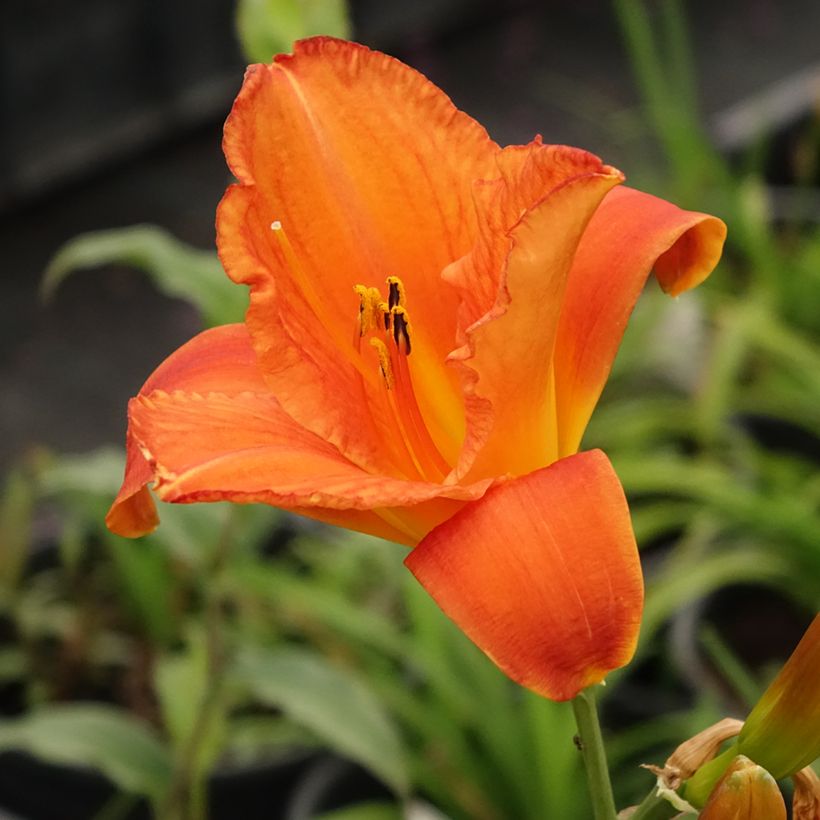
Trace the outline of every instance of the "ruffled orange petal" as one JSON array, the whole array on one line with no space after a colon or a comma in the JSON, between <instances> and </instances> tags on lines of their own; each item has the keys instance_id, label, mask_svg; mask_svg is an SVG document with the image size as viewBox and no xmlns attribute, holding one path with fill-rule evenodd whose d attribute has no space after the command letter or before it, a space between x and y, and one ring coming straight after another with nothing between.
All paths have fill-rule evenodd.
<instances>
[{"instance_id":1,"label":"ruffled orange petal","mask_svg":"<svg viewBox=\"0 0 820 820\"><path fill-rule=\"evenodd\" d=\"M566 700L629 661L635 649L642 610L643 589L640 565L627 505L619 482L604 453L591 450L562 460L548 467L496 487L430 533L405 560L409 568L446 613L512 679L553 700Z\"/></svg>"},{"instance_id":2,"label":"ruffled orange petal","mask_svg":"<svg viewBox=\"0 0 820 820\"><path fill-rule=\"evenodd\" d=\"M721 255L727 227L721 220L711 216L682 210L662 199L625 187L610 191L594 215L581 240L570 273L561 314L554 358L560 454L565 455L575 452L608 376L629 317L652 268L664 290L674 296L701 283L715 267Z\"/></svg>"},{"instance_id":3,"label":"ruffled orange petal","mask_svg":"<svg viewBox=\"0 0 820 820\"><path fill-rule=\"evenodd\" d=\"M480 125L456 109L444 94L421 75L392 58L355 44L322 37L297 42L292 56L280 55L272 65L251 67L227 123L224 144L227 159L240 184L229 189L218 211L218 250L229 276L252 287L248 324L269 384L288 413L361 465L375 471L389 470L380 420L369 417L366 396L381 389L375 353L365 345L363 377L352 342L358 308L353 286L358 283L385 289L385 277L395 275L404 281L414 333L411 365L422 412L435 440L440 443L463 434L463 409L457 376L443 363L455 336L456 294L441 284L440 270L470 249L476 230L471 194L472 180L486 175L497 148ZM293 250L290 260L270 226L279 220Z\"/></svg>"},{"instance_id":4,"label":"ruffled orange petal","mask_svg":"<svg viewBox=\"0 0 820 820\"><path fill-rule=\"evenodd\" d=\"M147 380L140 391L140 396L156 390L221 391L229 395L249 391L265 391L266 387L256 363L256 357L251 345L249 335L244 325L238 324L210 329L193 338L164 361ZM113 532L128 537L137 537L155 529L159 522L155 506L146 485L154 479L153 470L143 456L133 435L130 417L126 438L126 469L123 484L106 518L106 524Z\"/></svg>"},{"instance_id":5,"label":"ruffled orange petal","mask_svg":"<svg viewBox=\"0 0 820 820\"><path fill-rule=\"evenodd\" d=\"M180 503L224 500L242 503L264 503L308 513L317 518L352 528L363 528L368 518L357 513L370 510L391 527L391 538L413 545L430 529L459 508L454 502L470 500L483 494L490 482L459 486L403 480L366 472L346 458L334 446L299 425L282 409L272 394L244 393L230 397L219 393L200 394L156 391L133 400L130 409L133 435L152 468L156 479L154 491L161 500ZM384 530L367 529L375 534L384 535Z\"/></svg>"},{"instance_id":6,"label":"ruffled orange petal","mask_svg":"<svg viewBox=\"0 0 820 820\"><path fill-rule=\"evenodd\" d=\"M471 475L524 474L557 459L554 392L550 364L565 286L576 248L588 221L607 192L624 178L620 173L586 152L561 146L545 146L537 142L529 146L507 149L499 159L500 178L477 188L479 210L483 218L480 238L472 254L447 269L444 277L458 288L463 297L461 322L473 322L463 331L467 343L450 357L452 362L463 362L468 393L486 401L485 408L468 405L470 433L477 440L475 429L490 429L481 411L491 407L492 426L484 442L468 439L466 447L479 450Z\"/></svg>"}]
</instances>

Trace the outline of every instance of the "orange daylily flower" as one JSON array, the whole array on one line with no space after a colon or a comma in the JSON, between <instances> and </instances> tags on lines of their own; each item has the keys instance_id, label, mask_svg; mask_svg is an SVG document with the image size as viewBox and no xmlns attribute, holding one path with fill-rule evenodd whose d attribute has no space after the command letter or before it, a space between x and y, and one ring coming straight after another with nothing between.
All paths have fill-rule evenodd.
<instances>
[{"instance_id":1,"label":"orange daylily flower","mask_svg":"<svg viewBox=\"0 0 820 820\"><path fill-rule=\"evenodd\" d=\"M603 387L631 310L652 267L664 290L675 295L703 281L721 256L724 223L621 186L622 174L585 151L540 142L502 148L423 76L386 55L330 37L297 42L293 53L250 68L225 128L224 151L238 183L229 188L217 211L217 245L227 274L252 291L245 323L204 331L161 364L129 406L128 459L124 484L107 518L110 529L132 537L149 531L159 523L147 483L161 500L263 502L415 547L407 563L448 614L514 678L552 698L568 698L631 658L643 604L640 568L623 492L604 454L577 453L585 426Z\"/></svg>"}]
</instances>

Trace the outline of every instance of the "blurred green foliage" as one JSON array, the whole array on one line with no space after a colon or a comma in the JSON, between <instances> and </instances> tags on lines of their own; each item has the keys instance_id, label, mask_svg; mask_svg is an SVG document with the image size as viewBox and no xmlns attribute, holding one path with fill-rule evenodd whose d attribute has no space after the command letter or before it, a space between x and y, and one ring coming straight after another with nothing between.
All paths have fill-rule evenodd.
<instances>
[{"instance_id":1,"label":"blurred green foliage","mask_svg":"<svg viewBox=\"0 0 820 820\"><path fill-rule=\"evenodd\" d=\"M294 41L314 35L328 35L348 39L351 33L346 0L239 0L236 22L237 30L244 55L250 63L269 63L274 55L291 51Z\"/></svg>"}]
</instances>

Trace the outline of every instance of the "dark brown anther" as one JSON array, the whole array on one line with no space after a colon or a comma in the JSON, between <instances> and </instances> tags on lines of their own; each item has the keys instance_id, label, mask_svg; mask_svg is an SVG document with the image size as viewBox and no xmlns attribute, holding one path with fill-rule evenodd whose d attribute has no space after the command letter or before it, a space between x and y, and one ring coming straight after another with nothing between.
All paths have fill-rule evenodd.
<instances>
[{"instance_id":1,"label":"dark brown anther","mask_svg":"<svg viewBox=\"0 0 820 820\"><path fill-rule=\"evenodd\" d=\"M399 282L391 277L388 280L389 291L388 296L388 305L390 309L401 304L401 290Z\"/></svg>"},{"instance_id":2,"label":"dark brown anther","mask_svg":"<svg viewBox=\"0 0 820 820\"><path fill-rule=\"evenodd\" d=\"M409 328L409 324L404 309L399 306L391 310L393 333L393 337L396 345L400 352L409 355L411 351L411 345Z\"/></svg>"}]
</instances>

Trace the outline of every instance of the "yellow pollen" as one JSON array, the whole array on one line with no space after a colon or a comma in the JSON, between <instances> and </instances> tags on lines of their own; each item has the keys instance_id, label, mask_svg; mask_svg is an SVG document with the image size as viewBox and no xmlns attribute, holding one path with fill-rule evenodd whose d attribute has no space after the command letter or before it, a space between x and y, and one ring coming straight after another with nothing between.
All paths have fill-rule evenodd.
<instances>
[{"instance_id":1,"label":"yellow pollen","mask_svg":"<svg viewBox=\"0 0 820 820\"><path fill-rule=\"evenodd\" d=\"M310 276L306 273L280 221L276 220L269 225L294 282L298 287L303 297L311 309L319 324L341 352L349 350L347 341L342 338L338 322L328 310L325 301L319 295ZM349 362L367 382L376 385L376 379L372 371L365 366L357 354L346 356ZM367 290L378 294L378 289L371 288ZM354 342L360 338L357 332ZM380 293L377 298L382 299Z\"/></svg>"},{"instance_id":2,"label":"yellow pollen","mask_svg":"<svg viewBox=\"0 0 820 820\"><path fill-rule=\"evenodd\" d=\"M394 389L395 385L395 381L391 362L389 352L385 344L380 339L374 338L370 338L370 344L375 350L378 356L380 370L384 379L388 390Z\"/></svg>"},{"instance_id":3,"label":"yellow pollen","mask_svg":"<svg viewBox=\"0 0 820 820\"><path fill-rule=\"evenodd\" d=\"M369 288L360 284L354 285L354 291L358 294L360 299L359 318L359 335L364 336L370 331L378 328L380 324L382 316L380 307L382 303L381 298L381 294L375 286Z\"/></svg>"},{"instance_id":4,"label":"yellow pollen","mask_svg":"<svg viewBox=\"0 0 820 820\"><path fill-rule=\"evenodd\" d=\"M397 306L404 306L406 303L406 293L403 283L399 277L393 276L389 276L386 280L388 287L388 298L389 308L391 309Z\"/></svg>"},{"instance_id":5,"label":"yellow pollen","mask_svg":"<svg viewBox=\"0 0 820 820\"><path fill-rule=\"evenodd\" d=\"M450 465L441 455L432 438L419 408L407 359L411 351L412 328L406 306L406 291L399 277L391 276L386 279L389 290L387 302L383 300L378 290L358 283L354 288L360 299L358 328L354 338L354 349L360 354L360 339L371 332L383 334L381 338L374 336L368 339L378 358L379 367L386 389L385 396L397 438L420 478L430 481L443 481L450 471Z\"/></svg>"}]
</instances>

